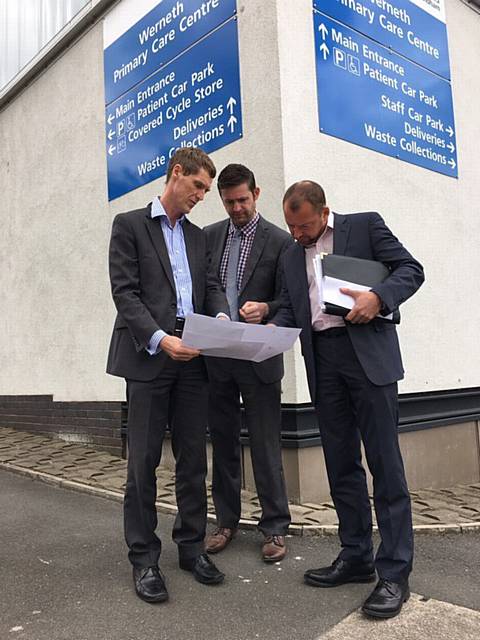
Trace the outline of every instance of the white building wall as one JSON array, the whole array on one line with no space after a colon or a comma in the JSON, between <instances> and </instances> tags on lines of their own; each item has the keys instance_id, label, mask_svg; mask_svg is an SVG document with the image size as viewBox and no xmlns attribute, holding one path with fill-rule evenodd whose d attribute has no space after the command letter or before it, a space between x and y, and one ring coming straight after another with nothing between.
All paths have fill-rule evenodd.
<instances>
[{"instance_id":1,"label":"white building wall","mask_svg":"<svg viewBox=\"0 0 480 640\"><path fill-rule=\"evenodd\" d=\"M480 236L480 204L478 150L480 135L480 119L478 115L478 101L480 94L480 16L459 0L447 0L446 7L455 115L459 171L459 180L450 178L320 133L318 126L314 49L311 2L307 0L280 0L277 4L279 35L285 178L287 186L298 179L311 178L324 185L330 206L337 212L378 211L405 245L425 266L426 282L418 293L402 307L402 321L399 331L407 376L399 388L402 393L480 386L480 306L476 303L480 262L478 243Z\"/></svg>"},{"instance_id":2,"label":"white building wall","mask_svg":"<svg viewBox=\"0 0 480 640\"><path fill-rule=\"evenodd\" d=\"M480 18L458 0L447 1L447 11L459 161L459 180L451 179L324 135L318 132L311 0L238 0L241 79L244 138L212 154L218 168L230 162L242 162L253 168L262 191L259 209L269 219L283 226L281 199L285 187L297 179L312 178L324 185L332 208L340 212L378 210L406 245L425 265L428 281L417 296L405 305L400 334L408 374L402 392L480 386L478 330L480 311L475 299L479 260L476 246L480 225L476 147L480 132L477 104L480 93ZM1 256L0 395L53 393L56 400L118 400L124 398L123 382L103 373L114 312L109 291L107 257L111 221L117 212L143 206L162 190L163 178L108 203L104 135L103 31L101 20L55 61L0 113ZM301 356L288 353L284 402L309 401ZM214 192L190 214L201 226L225 216L218 196Z\"/></svg>"}]
</instances>

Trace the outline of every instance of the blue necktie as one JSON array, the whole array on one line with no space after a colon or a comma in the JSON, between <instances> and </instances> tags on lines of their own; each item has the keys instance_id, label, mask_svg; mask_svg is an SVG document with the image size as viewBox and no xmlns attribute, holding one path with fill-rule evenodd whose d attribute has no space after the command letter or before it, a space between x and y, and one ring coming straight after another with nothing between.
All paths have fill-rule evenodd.
<instances>
[{"instance_id":1,"label":"blue necktie","mask_svg":"<svg viewBox=\"0 0 480 640\"><path fill-rule=\"evenodd\" d=\"M241 237L241 231L236 229L232 237L229 251L229 255L226 276L226 295L230 310L231 321L239 321L238 307L237 273L240 253Z\"/></svg>"}]
</instances>

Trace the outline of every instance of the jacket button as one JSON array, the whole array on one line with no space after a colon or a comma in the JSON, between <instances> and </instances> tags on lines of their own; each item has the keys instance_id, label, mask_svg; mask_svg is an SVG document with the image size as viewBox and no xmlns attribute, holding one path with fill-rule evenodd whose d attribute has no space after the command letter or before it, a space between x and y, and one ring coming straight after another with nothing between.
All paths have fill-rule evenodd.
<instances>
[{"instance_id":1,"label":"jacket button","mask_svg":"<svg viewBox=\"0 0 480 640\"><path fill-rule=\"evenodd\" d=\"M172 302L170 306L171 306L172 309L176 309L177 305L176 302Z\"/></svg>"}]
</instances>

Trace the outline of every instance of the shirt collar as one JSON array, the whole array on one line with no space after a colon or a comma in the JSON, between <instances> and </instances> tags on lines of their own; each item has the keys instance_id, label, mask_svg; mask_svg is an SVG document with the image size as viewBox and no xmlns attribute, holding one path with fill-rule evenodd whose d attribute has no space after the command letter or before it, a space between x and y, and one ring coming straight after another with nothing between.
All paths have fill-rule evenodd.
<instances>
[{"instance_id":1,"label":"shirt collar","mask_svg":"<svg viewBox=\"0 0 480 640\"><path fill-rule=\"evenodd\" d=\"M310 249L311 250L315 249L315 252L316 251L318 247L318 243L324 238L329 231L333 231L334 227L334 213L330 210L329 215L327 221L327 225L321 235L314 244L304 248L308 250Z\"/></svg>"},{"instance_id":2,"label":"shirt collar","mask_svg":"<svg viewBox=\"0 0 480 640\"><path fill-rule=\"evenodd\" d=\"M255 212L255 214L251 221L244 226L240 228L236 227L230 219L228 234L231 235L236 231L240 232L244 237L248 237L254 233L260 217L258 212Z\"/></svg>"},{"instance_id":3,"label":"shirt collar","mask_svg":"<svg viewBox=\"0 0 480 640\"><path fill-rule=\"evenodd\" d=\"M151 206L151 218L153 219L157 217L161 217L166 218L167 223L171 226L170 220L161 202L159 196L153 199ZM183 225L186 218L185 213L176 221Z\"/></svg>"},{"instance_id":4,"label":"shirt collar","mask_svg":"<svg viewBox=\"0 0 480 640\"><path fill-rule=\"evenodd\" d=\"M317 242L324 238L326 234L334 229L334 215L330 210L327 221L327 225L324 230L320 237L317 240Z\"/></svg>"}]
</instances>

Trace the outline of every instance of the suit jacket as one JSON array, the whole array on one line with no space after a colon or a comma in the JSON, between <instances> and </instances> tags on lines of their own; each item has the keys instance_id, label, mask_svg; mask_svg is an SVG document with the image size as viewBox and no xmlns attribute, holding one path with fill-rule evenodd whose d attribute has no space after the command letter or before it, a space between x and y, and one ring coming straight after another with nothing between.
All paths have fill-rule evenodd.
<instances>
[{"instance_id":1,"label":"suit jacket","mask_svg":"<svg viewBox=\"0 0 480 640\"><path fill-rule=\"evenodd\" d=\"M333 253L379 261L388 266L391 272L386 281L371 289L378 294L383 302L382 313L389 313L410 297L420 287L424 280L423 268L403 246L388 228L378 213L369 212L346 215L334 214L334 240ZM282 262L283 285L281 306L272 322L281 326L295 326L301 328L301 347L305 362L311 398L315 403L316 378L310 303L305 263L305 252L302 246L296 243L285 252ZM374 385L386 385L402 379L404 374L396 328L394 324L375 319L366 324L345 324L355 352L366 375Z\"/></svg>"},{"instance_id":2,"label":"suit jacket","mask_svg":"<svg viewBox=\"0 0 480 640\"><path fill-rule=\"evenodd\" d=\"M246 265L238 300L239 309L246 301L253 301L266 302L269 307L269 315L263 322L267 322L277 311L280 304L281 282L279 270L280 257L287 247L294 243L289 233L269 222L260 216L252 246ZM228 218L208 226L204 229L207 239L207 246L212 270L216 275L220 276L220 265L227 237L230 221ZM261 363L252 363L253 370L263 382L270 383L280 380L284 374L283 358L280 354ZM220 369L214 365L220 359L209 357L206 362L210 377L214 378L220 376Z\"/></svg>"},{"instance_id":3,"label":"suit jacket","mask_svg":"<svg viewBox=\"0 0 480 640\"><path fill-rule=\"evenodd\" d=\"M168 357L163 351L152 357L145 349L153 334L159 329L172 334L177 314L177 299L174 279L159 217L151 219L151 205L146 208L118 214L113 221L109 255L110 279L113 298L118 314L115 321L107 362L107 373L125 378L146 381L154 379L162 369ZM185 218L183 229L189 266L192 280L193 304L196 313L215 315L219 312L228 313L228 304L217 278L208 272L205 234L200 229Z\"/></svg>"}]
</instances>

